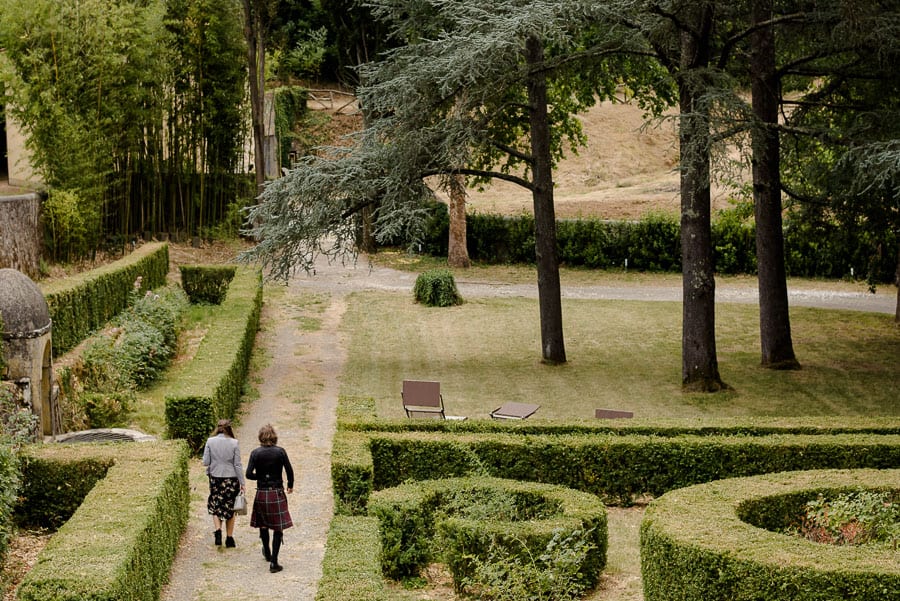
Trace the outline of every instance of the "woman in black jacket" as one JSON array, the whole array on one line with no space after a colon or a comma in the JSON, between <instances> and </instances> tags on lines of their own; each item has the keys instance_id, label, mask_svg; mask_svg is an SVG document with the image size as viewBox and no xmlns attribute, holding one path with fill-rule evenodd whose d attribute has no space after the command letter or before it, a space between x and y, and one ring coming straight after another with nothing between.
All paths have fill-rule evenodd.
<instances>
[{"instance_id":1,"label":"woman in black jacket","mask_svg":"<svg viewBox=\"0 0 900 601\"><path fill-rule=\"evenodd\" d=\"M258 437L261 446L251 451L245 478L258 481L250 522L251 527L259 528L263 555L270 564L270 572L275 573L283 569L278 562L278 556L283 539L283 531L293 526L285 492L292 493L294 481L294 473L286 451L281 447L276 445L278 438L273 427L269 423L260 429ZM273 531L271 549L269 545L269 530ZM286 475L287 485L285 490L282 472Z\"/></svg>"}]
</instances>

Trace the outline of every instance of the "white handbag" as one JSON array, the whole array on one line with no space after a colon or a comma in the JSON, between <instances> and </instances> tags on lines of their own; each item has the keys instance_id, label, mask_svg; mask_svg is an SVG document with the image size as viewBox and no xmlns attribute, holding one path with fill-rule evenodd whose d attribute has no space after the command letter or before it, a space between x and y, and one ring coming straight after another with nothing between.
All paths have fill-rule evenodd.
<instances>
[{"instance_id":1,"label":"white handbag","mask_svg":"<svg viewBox=\"0 0 900 601\"><path fill-rule=\"evenodd\" d=\"M243 493L239 492L234 501L233 509L236 514L241 515L247 515L247 506L246 499Z\"/></svg>"}]
</instances>

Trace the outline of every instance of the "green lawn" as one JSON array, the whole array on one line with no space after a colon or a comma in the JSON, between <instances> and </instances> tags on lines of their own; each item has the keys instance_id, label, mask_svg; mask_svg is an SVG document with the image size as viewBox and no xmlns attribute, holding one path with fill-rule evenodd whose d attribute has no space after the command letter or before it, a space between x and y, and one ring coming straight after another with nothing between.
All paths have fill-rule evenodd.
<instances>
[{"instance_id":1,"label":"green lawn","mask_svg":"<svg viewBox=\"0 0 900 601\"><path fill-rule=\"evenodd\" d=\"M716 394L682 394L680 387L681 303L580 300L562 301L568 363L559 367L541 364L537 300L520 298L473 299L458 307L438 309L416 305L409 294L359 293L352 296L343 327L349 338L349 358L342 382L341 394L374 398L379 417L403 417L399 390L403 379L440 380L447 412L472 418L488 418L488 412L505 401L535 402L542 406L535 418L559 419L590 418L597 407L632 410L636 417L672 418L746 416L884 415L900 416L897 382L900 378L900 330L889 315L801 308L791 309L795 350L804 368L799 371L772 371L759 368L758 309L752 305L720 305L717 310L717 342L721 376L735 390Z\"/></svg>"}]
</instances>

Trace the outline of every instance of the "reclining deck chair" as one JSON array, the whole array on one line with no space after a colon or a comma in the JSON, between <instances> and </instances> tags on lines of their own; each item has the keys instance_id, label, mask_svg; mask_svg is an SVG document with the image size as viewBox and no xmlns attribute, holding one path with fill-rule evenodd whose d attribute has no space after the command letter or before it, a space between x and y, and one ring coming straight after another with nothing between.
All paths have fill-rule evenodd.
<instances>
[{"instance_id":1,"label":"reclining deck chair","mask_svg":"<svg viewBox=\"0 0 900 601\"><path fill-rule=\"evenodd\" d=\"M634 414L630 411L614 410L597 408L595 411L595 418L600 419L609 419L632 418Z\"/></svg>"},{"instance_id":2,"label":"reclining deck chair","mask_svg":"<svg viewBox=\"0 0 900 601\"><path fill-rule=\"evenodd\" d=\"M401 393L403 404L407 417L418 417L438 419L446 419L439 382L408 380L403 380Z\"/></svg>"},{"instance_id":3,"label":"reclining deck chair","mask_svg":"<svg viewBox=\"0 0 900 601\"><path fill-rule=\"evenodd\" d=\"M508 419L517 420L526 419L536 412L540 407L540 405L527 403L515 402L508 402L490 412L491 419Z\"/></svg>"}]
</instances>

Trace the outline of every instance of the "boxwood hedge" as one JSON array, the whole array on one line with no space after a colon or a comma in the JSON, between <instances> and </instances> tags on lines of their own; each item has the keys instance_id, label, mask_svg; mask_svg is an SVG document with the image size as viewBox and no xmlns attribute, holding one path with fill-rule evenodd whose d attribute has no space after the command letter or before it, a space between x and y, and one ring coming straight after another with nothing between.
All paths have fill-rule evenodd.
<instances>
[{"instance_id":1,"label":"boxwood hedge","mask_svg":"<svg viewBox=\"0 0 900 601\"><path fill-rule=\"evenodd\" d=\"M641 557L644 598L648 601L717 601L748 600L835 601L848 599L883 601L900 599L900 563L895 549L871 545L839 546L818 543L761 528L756 525L784 525L789 514L799 517L803 503L810 498L858 489L900 492L900 469L887 470L811 471L785 473L719 481L669 492L651 503L641 526Z\"/></svg>"},{"instance_id":2,"label":"boxwood hedge","mask_svg":"<svg viewBox=\"0 0 900 601\"><path fill-rule=\"evenodd\" d=\"M900 465L900 434L845 434L691 435L655 436L639 434L544 434L443 432L337 432L331 470L340 512L362 511L370 491L391 487L406 481L483 474L505 478L557 484L596 494L609 504L629 504L643 495L657 496L677 488L724 478L792 470L838 468L889 468Z\"/></svg>"},{"instance_id":3,"label":"boxwood hedge","mask_svg":"<svg viewBox=\"0 0 900 601\"><path fill-rule=\"evenodd\" d=\"M378 518L381 543L380 560L384 575L396 579L418 575L419 571L433 561L441 560L447 564L457 587L473 575L475 560L488 561L493 546L499 545L512 555L530 561L541 556L552 539L581 533L591 545L574 575L581 588L588 589L595 585L606 562L607 540L606 510L597 497L558 486L485 477L471 477L415 482L377 492L370 501L369 514ZM486 506L481 510L486 515L471 515L471 508L480 502ZM509 497L509 503L502 503L502 496Z\"/></svg>"},{"instance_id":4,"label":"boxwood hedge","mask_svg":"<svg viewBox=\"0 0 900 601\"><path fill-rule=\"evenodd\" d=\"M102 600L155 601L166 579L182 533L187 523L190 498L188 482L188 449L182 440L164 442L63 445L45 445L29 450L31 465L55 462L61 467L55 470L44 469L26 472L32 476L51 475L56 479L27 483L26 489L60 486L68 466L86 465L94 461L97 466L108 465L105 476L97 480L72 516L63 524L40 554L38 560L18 588L17 599L24 601ZM83 492L72 487L65 490L73 502ZM40 501L33 495L24 502L31 505Z\"/></svg>"}]
</instances>

